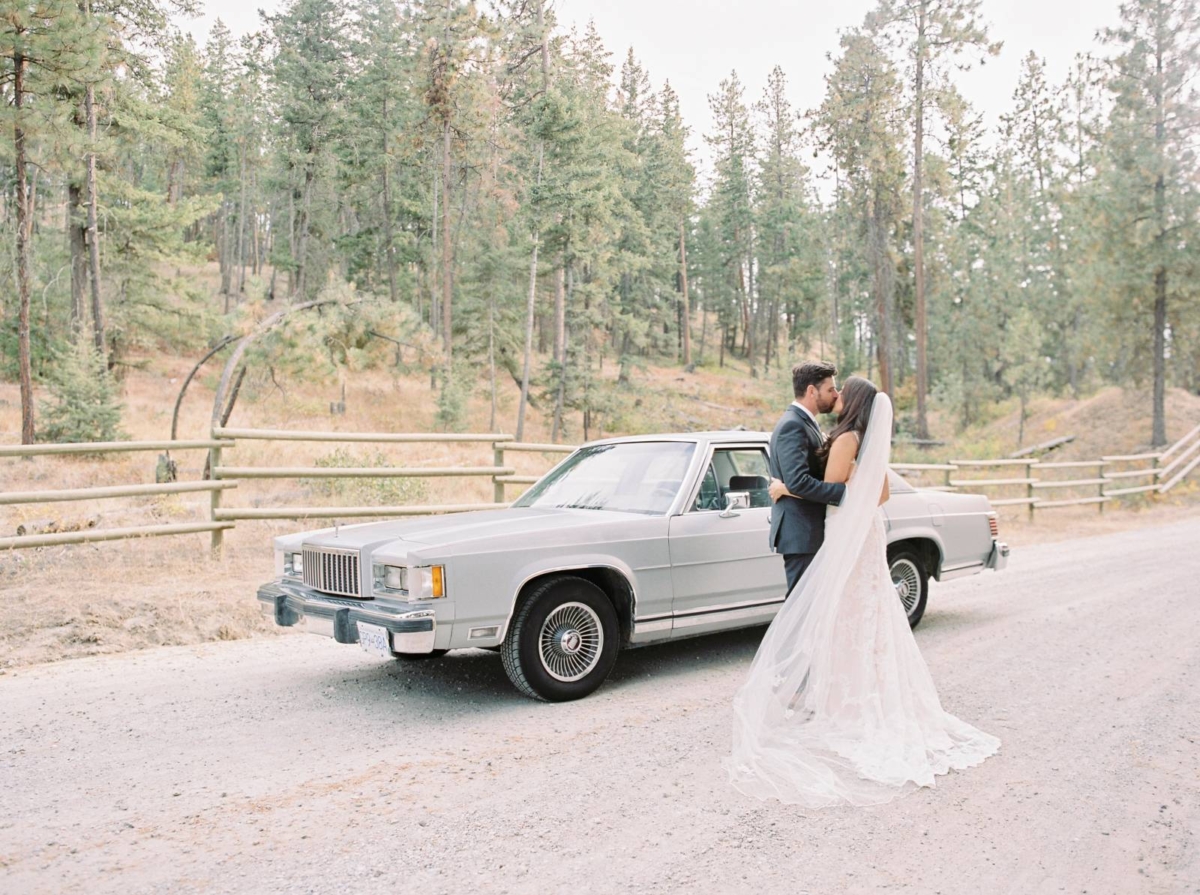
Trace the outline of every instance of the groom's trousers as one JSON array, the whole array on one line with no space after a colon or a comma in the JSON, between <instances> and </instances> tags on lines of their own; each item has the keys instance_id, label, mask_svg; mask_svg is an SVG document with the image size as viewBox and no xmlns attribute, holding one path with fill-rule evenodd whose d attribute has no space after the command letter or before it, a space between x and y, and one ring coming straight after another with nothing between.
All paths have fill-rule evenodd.
<instances>
[{"instance_id":1,"label":"groom's trousers","mask_svg":"<svg viewBox=\"0 0 1200 895\"><path fill-rule=\"evenodd\" d=\"M789 595L815 557L816 553L808 553L804 554L783 554L788 591Z\"/></svg>"}]
</instances>

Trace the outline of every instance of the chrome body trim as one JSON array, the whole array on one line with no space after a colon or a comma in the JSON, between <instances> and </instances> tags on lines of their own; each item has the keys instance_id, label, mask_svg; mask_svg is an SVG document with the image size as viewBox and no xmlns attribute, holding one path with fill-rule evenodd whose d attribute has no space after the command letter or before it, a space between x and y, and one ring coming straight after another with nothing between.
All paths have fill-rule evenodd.
<instances>
[{"instance_id":1,"label":"chrome body trim","mask_svg":"<svg viewBox=\"0 0 1200 895\"><path fill-rule=\"evenodd\" d=\"M653 635L660 634L669 634L672 628L672 619L669 617L647 621L634 621L630 637L630 643L640 643L651 640L660 639Z\"/></svg>"},{"instance_id":2,"label":"chrome body trim","mask_svg":"<svg viewBox=\"0 0 1200 895\"><path fill-rule=\"evenodd\" d=\"M395 653L428 653L433 651L437 629L435 609L409 604L381 604L371 601L340 599L317 592L305 586L285 581L274 581L259 587L256 597L279 626L299 627L308 632L330 637L341 643L358 643L357 621L361 621L387 628Z\"/></svg>"},{"instance_id":3,"label":"chrome body trim","mask_svg":"<svg viewBox=\"0 0 1200 895\"><path fill-rule=\"evenodd\" d=\"M672 631L678 631L694 627L733 622L745 622L752 623L757 620L768 621L776 615L786 598L782 598L776 601L761 603L734 609L708 610L675 617L672 622Z\"/></svg>"},{"instance_id":4,"label":"chrome body trim","mask_svg":"<svg viewBox=\"0 0 1200 895\"><path fill-rule=\"evenodd\" d=\"M939 581L944 582L971 575L976 574L985 568L985 563L973 563L951 569L943 569L938 579Z\"/></svg>"}]
</instances>

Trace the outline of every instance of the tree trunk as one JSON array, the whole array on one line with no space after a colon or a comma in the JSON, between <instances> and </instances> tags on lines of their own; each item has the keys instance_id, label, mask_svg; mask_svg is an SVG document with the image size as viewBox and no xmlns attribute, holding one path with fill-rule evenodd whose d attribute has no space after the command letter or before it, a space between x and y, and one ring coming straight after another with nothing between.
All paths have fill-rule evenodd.
<instances>
[{"instance_id":1,"label":"tree trunk","mask_svg":"<svg viewBox=\"0 0 1200 895\"><path fill-rule=\"evenodd\" d=\"M397 303L399 299L395 255L389 170L386 161L383 173L383 208L385 220L385 255L386 271L388 279L389 297L392 303Z\"/></svg>"},{"instance_id":2,"label":"tree trunk","mask_svg":"<svg viewBox=\"0 0 1200 895\"><path fill-rule=\"evenodd\" d=\"M565 273L566 284L563 297L562 333L562 342L558 362L558 377L552 426L551 441L557 443L562 431L563 416L565 403L567 358L568 348L565 308L570 299L573 288L573 272L568 269ZM560 269L560 277L564 273ZM563 267L567 267L565 260Z\"/></svg>"},{"instance_id":3,"label":"tree trunk","mask_svg":"<svg viewBox=\"0 0 1200 895\"><path fill-rule=\"evenodd\" d=\"M219 238L217 244L220 275L221 283L220 290L224 298L225 314L229 312L232 287L232 263L230 214L229 203L223 199L221 205L219 223Z\"/></svg>"},{"instance_id":4,"label":"tree trunk","mask_svg":"<svg viewBox=\"0 0 1200 895\"><path fill-rule=\"evenodd\" d=\"M86 326L87 311L85 301L85 291L87 287L87 277L88 261L87 257L85 212L83 208L83 187L71 179L67 188L67 227L71 277L70 281L71 293L71 328L73 340L77 340L83 333Z\"/></svg>"},{"instance_id":5,"label":"tree trunk","mask_svg":"<svg viewBox=\"0 0 1200 895\"><path fill-rule=\"evenodd\" d=\"M452 352L452 256L450 216L451 144L451 131L449 118L443 124L442 181L442 197L443 213L442 218L441 300L442 324L445 352L445 363L448 377L451 368Z\"/></svg>"},{"instance_id":6,"label":"tree trunk","mask_svg":"<svg viewBox=\"0 0 1200 895\"><path fill-rule=\"evenodd\" d=\"M1156 49L1156 73L1154 95L1156 107L1155 142L1159 173L1154 184L1154 200L1157 231L1154 239L1158 256L1158 265L1155 272L1154 285L1153 417L1152 422L1152 447L1166 446L1165 419L1165 378L1166 356L1165 333L1167 322L1167 272L1164 256L1166 248L1166 205L1164 168L1165 116L1163 88L1163 54L1161 40L1162 25L1160 21L1157 35L1159 39Z\"/></svg>"},{"instance_id":7,"label":"tree trunk","mask_svg":"<svg viewBox=\"0 0 1200 895\"><path fill-rule=\"evenodd\" d=\"M528 294L527 299L523 370L517 426L515 436L517 441L522 441L530 378L537 277L537 266L540 243L540 234L536 225L532 234L533 245L531 257ZM539 142L537 184L540 188L544 157L544 143Z\"/></svg>"},{"instance_id":8,"label":"tree trunk","mask_svg":"<svg viewBox=\"0 0 1200 895\"><path fill-rule=\"evenodd\" d=\"M880 389L886 393L894 394L892 335L894 323L894 279L892 263L887 251L886 236L879 206L880 198L876 196L876 203L867 219L868 243L872 268L872 285L874 294L878 336L876 341L878 357Z\"/></svg>"},{"instance_id":9,"label":"tree trunk","mask_svg":"<svg viewBox=\"0 0 1200 895\"><path fill-rule=\"evenodd\" d=\"M97 135L94 87L90 82L85 88L85 111L90 145L87 155L87 174L86 181L88 197L87 223L93 330L96 349L101 359L105 360L105 322L101 295L100 258L99 251L95 143Z\"/></svg>"},{"instance_id":10,"label":"tree trunk","mask_svg":"<svg viewBox=\"0 0 1200 895\"><path fill-rule=\"evenodd\" d=\"M296 271L295 287L293 300L303 300L307 298L308 279L309 275L307 259L307 250L310 227L310 217L312 186L315 177L312 167L315 162L310 156L304 174L305 178L300 215L296 254L293 259Z\"/></svg>"},{"instance_id":11,"label":"tree trunk","mask_svg":"<svg viewBox=\"0 0 1200 895\"><path fill-rule=\"evenodd\" d=\"M686 239L686 216L681 214L679 224L680 270L680 285L682 308L682 321L681 326L682 338L683 364L687 366L691 365L690 307L689 290L687 272Z\"/></svg>"},{"instance_id":12,"label":"tree trunk","mask_svg":"<svg viewBox=\"0 0 1200 895\"><path fill-rule=\"evenodd\" d=\"M915 318L917 361L916 368L917 416L917 438L929 438L926 401L928 390L927 341L927 314L923 260L923 122L926 8L926 0L918 2L918 28L915 79L915 121L913 183L913 233Z\"/></svg>"},{"instance_id":13,"label":"tree trunk","mask_svg":"<svg viewBox=\"0 0 1200 895\"><path fill-rule=\"evenodd\" d=\"M497 388L495 354L495 292L489 289L488 306L488 360L490 395L490 418L488 432L495 432L497 423Z\"/></svg>"},{"instance_id":14,"label":"tree trunk","mask_svg":"<svg viewBox=\"0 0 1200 895\"><path fill-rule=\"evenodd\" d=\"M13 101L15 109L13 128L16 185L17 273L19 305L18 326L19 385L21 401L22 444L33 444L35 439L34 420L34 402L32 388L30 330L30 293L29 257L30 211L28 203L25 136L23 126L24 83L27 61L20 49L13 51Z\"/></svg>"},{"instance_id":15,"label":"tree trunk","mask_svg":"<svg viewBox=\"0 0 1200 895\"><path fill-rule=\"evenodd\" d=\"M554 333L553 358L556 363L562 364L565 359L565 259L558 267L555 277Z\"/></svg>"},{"instance_id":16,"label":"tree trunk","mask_svg":"<svg viewBox=\"0 0 1200 895\"><path fill-rule=\"evenodd\" d=\"M238 230L235 257L238 271L237 292L241 295L245 290L245 272L246 264L245 253L246 231L247 181L247 164L245 146L244 141L239 149L240 163L239 168L240 190L238 210Z\"/></svg>"},{"instance_id":17,"label":"tree trunk","mask_svg":"<svg viewBox=\"0 0 1200 895\"><path fill-rule=\"evenodd\" d=\"M439 183L440 173L435 169L432 186L432 211L430 235L430 249L428 271L430 301L429 318L429 325L436 335L440 335L438 304L437 268L437 237L439 218ZM421 309L417 308L420 316Z\"/></svg>"},{"instance_id":18,"label":"tree trunk","mask_svg":"<svg viewBox=\"0 0 1200 895\"><path fill-rule=\"evenodd\" d=\"M382 175L385 246L385 259L390 301L394 304L399 301L396 271L390 176L390 164L387 134L387 102L385 97L383 104L383 121L384 131L382 139L383 145L382 159L383 163Z\"/></svg>"}]
</instances>

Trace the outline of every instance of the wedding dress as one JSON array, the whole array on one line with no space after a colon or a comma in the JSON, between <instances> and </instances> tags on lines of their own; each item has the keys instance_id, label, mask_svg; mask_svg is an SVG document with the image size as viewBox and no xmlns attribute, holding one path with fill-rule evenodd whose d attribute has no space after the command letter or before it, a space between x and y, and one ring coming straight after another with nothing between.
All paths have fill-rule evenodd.
<instances>
[{"instance_id":1,"label":"wedding dress","mask_svg":"<svg viewBox=\"0 0 1200 895\"><path fill-rule=\"evenodd\" d=\"M745 794L814 808L841 805L863 806L880 804L922 786L935 786L935 776L978 764L997 751L1001 742L944 711L892 583L886 558L886 531L883 510L877 506L890 456L892 409L888 396L879 393L842 505L827 514L824 544L768 630L734 702L733 751L726 763L732 784Z\"/></svg>"}]
</instances>

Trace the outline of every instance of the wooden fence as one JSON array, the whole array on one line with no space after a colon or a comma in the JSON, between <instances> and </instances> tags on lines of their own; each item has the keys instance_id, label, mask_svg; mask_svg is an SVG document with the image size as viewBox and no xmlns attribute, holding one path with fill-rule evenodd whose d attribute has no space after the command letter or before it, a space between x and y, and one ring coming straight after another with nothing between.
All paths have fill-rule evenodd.
<instances>
[{"instance_id":1,"label":"wooden fence","mask_svg":"<svg viewBox=\"0 0 1200 895\"><path fill-rule=\"evenodd\" d=\"M136 484L60 490L0 491L0 506L206 492L211 496L207 521L187 522L0 537L0 550L177 534L210 533L214 554L220 554L225 531L247 520L376 518L463 512L507 505L506 486L533 484L540 476L520 474L504 461L509 453L567 454L576 449L574 445L522 443L505 434L354 433L225 428L215 428L211 440L0 446L0 458L46 455L86 455L149 451L207 450L211 480L157 484ZM1094 461L1042 462L1036 459L956 460L940 464L896 463L892 469L917 479L925 490L984 493L995 507L1026 506L1032 519L1036 510L1095 504L1101 513L1110 501L1140 493L1166 493L1200 465L1200 424L1164 452L1106 456ZM394 506L317 506L243 507L223 505L223 495L245 481L262 479L423 478L433 477L490 477L494 486L492 503L430 504ZM440 467L320 467L224 465L229 453L240 441L405 444L490 444L492 465Z\"/></svg>"},{"instance_id":2,"label":"wooden fence","mask_svg":"<svg viewBox=\"0 0 1200 895\"><path fill-rule=\"evenodd\" d=\"M216 504L219 493L237 486L236 482L198 481L158 484L142 484L41 491L0 491L0 506L49 502L73 502L89 500L202 492L212 492ZM0 537L0 549L39 547L133 538L211 532L214 540L234 523L210 518L209 522L169 523L140 526ZM171 450L197 450L218 451L232 442L213 440L204 441L99 442L79 444L47 444L23 446L0 446L0 457L30 457L42 455L88 455Z\"/></svg>"}]
</instances>

